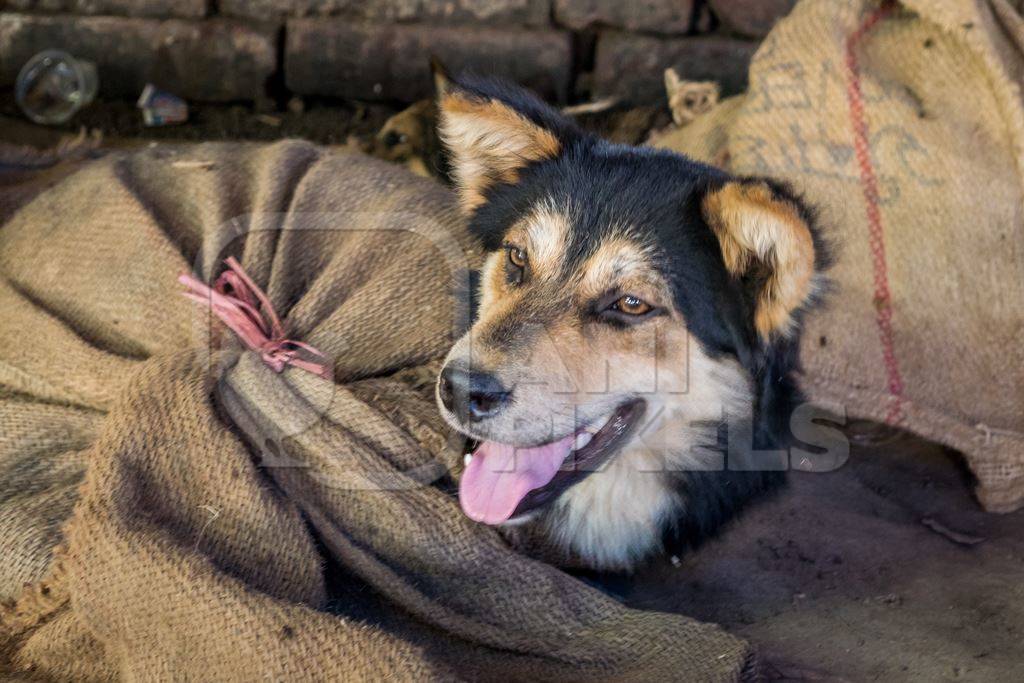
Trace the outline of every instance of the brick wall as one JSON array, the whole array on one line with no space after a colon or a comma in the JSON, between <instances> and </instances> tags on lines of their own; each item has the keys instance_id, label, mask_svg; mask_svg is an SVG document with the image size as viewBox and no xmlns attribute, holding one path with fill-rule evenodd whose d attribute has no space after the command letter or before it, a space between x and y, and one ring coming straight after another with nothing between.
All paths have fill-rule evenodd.
<instances>
[{"instance_id":1,"label":"brick wall","mask_svg":"<svg viewBox=\"0 0 1024 683\"><path fill-rule=\"evenodd\" d=\"M657 101L663 96L662 71L672 65L687 79L720 81L726 94L743 88L746 65L759 40L796 0L428 0L0 0L0 87L10 87L24 61L43 48L58 47L98 63L102 97L134 99L147 81L197 102L256 101L298 95L409 102L428 94L427 56L435 54L454 71L466 67L503 75L532 87L546 97L562 103L596 96L621 95L636 103Z\"/></svg>"}]
</instances>

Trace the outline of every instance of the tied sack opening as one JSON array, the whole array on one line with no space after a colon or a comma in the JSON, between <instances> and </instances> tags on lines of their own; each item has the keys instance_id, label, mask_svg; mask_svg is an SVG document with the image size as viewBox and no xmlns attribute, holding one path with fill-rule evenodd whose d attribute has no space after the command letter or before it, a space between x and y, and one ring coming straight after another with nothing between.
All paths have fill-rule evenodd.
<instances>
[{"instance_id":1,"label":"tied sack opening","mask_svg":"<svg viewBox=\"0 0 1024 683\"><path fill-rule=\"evenodd\" d=\"M332 379L330 359L309 344L285 338L284 329L276 312L265 294L246 273L234 257L228 257L224 262L227 268L216 280L212 289L193 276L186 273L179 275L178 281L189 289L182 294L194 301L209 306L211 312L230 328L249 349L259 353L264 362L276 372L281 373L286 365L291 365L328 380Z\"/></svg>"}]
</instances>

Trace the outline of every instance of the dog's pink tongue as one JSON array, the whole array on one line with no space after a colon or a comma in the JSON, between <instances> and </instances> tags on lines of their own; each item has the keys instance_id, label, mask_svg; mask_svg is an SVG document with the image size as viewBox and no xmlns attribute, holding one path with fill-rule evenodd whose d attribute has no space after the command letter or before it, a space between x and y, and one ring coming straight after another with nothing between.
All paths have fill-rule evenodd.
<instances>
[{"instance_id":1,"label":"dog's pink tongue","mask_svg":"<svg viewBox=\"0 0 1024 683\"><path fill-rule=\"evenodd\" d=\"M571 434L561 440L534 448L523 448L492 442L483 442L476 450L471 461L464 471L460 484L460 502L463 510L471 519L488 524L498 524L509 519L522 499L531 491L546 485L552 480L572 448L575 436Z\"/></svg>"}]
</instances>

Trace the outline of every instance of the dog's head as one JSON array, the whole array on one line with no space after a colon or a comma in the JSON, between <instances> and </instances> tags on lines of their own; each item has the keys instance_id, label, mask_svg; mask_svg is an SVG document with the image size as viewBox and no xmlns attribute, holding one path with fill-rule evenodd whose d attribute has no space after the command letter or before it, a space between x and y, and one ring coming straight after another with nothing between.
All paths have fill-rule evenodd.
<instances>
[{"instance_id":1,"label":"dog's head","mask_svg":"<svg viewBox=\"0 0 1024 683\"><path fill-rule=\"evenodd\" d=\"M417 157L423 157L427 154L431 128L434 124L434 103L429 100L421 100L388 119L374 138L372 149L374 155L390 161L406 162Z\"/></svg>"},{"instance_id":2,"label":"dog's head","mask_svg":"<svg viewBox=\"0 0 1024 683\"><path fill-rule=\"evenodd\" d=\"M815 295L822 256L807 210L786 188L760 178L738 178L673 153L610 144L587 134L527 92L492 80L442 80L439 86L440 133L448 149L462 207L489 253L480 273L478 314L471 329L454 345L441 371L436 392L446 420L480 445L461 479L462 508L476 520L494 524L531 517L578 488L582 497L588 474L628 459L630 467L656 470L654 477L672 467L701 466L692 435L736 418L754 422L754 433L769 436L784 429L793 394L791 375L801 314ZM622 490L623 497L647 495L636 490Z\"/></svg>"}]
</instances>

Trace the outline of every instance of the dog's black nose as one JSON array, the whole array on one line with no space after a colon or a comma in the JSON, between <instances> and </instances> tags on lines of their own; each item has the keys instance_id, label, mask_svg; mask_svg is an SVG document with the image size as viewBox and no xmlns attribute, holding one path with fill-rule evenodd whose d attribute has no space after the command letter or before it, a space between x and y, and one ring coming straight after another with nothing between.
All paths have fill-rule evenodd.
<instances>
[{"instance_id":1,"label":"dog's black nose","mask_svg":"<svg viewBox=\"0 0 1024 683\"><path fill-rule=\"evenodd\" d=\"M464 415L474 422L496 415L510 400L511 392L506 390L497 378L490 374L472 371L454 364L449 364L441 371L439 391L442 402L447 409L459 415Z\"/></svg>"}]
</instances>

